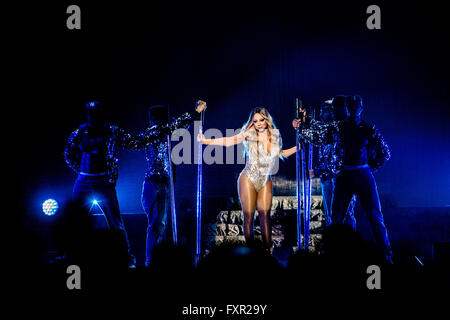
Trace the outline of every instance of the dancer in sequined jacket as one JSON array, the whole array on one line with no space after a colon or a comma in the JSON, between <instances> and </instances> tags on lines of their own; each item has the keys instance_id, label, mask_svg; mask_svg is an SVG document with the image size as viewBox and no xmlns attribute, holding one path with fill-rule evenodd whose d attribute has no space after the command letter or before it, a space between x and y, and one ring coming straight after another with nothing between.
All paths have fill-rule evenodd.
<instances>
[{"instance_id":1,"label":"dancer in sequined jacket","mask_svg":"<svg viewBox=\"0 0 450 320\"><path fill-rule=\"evenodd\" d=\"M129 267L134 267L135 259L131 252L127 235L120 212L115 186L118 178L118 157L121 150L140 150L150 146L156 141L165 136L173 130L173 126L151 127L146 129L144 133L137 135L133 135L116 126L110 124L105 121L103 105L96 101L87 103L87 123L83 124L71 134L68 140L64 155L67 163L78 175L73 190L73 199L89 211L93 205L98 205L104 214L110 229L119 231L122 235L128 249L129 261Z\"/></svg>"},{"instance_id":2,"label":"dancer in sequined jacket","mask_svg":"<svg viewBox=\"0 0 450 320\"><path fill-rule=\"evenodd\" d=\"M363 108L362 98L357 95L347 97L346 103L349 115L347 119L343 121L328 123L311 120L301 124L301 136L303 140L319 145L333 144L334 151L333 156L328 163L328 170L337 176L332 205L332 223L344 223L348 206L353 196L357 195L368 217L376 242L380 249L386 262L392 262L392 253L387 231L382 214L380 202L375 180L372 173L383 165L390 157L390 151L385 141L377 129L360 119ZM300 125L300 120L293 120L294 128Z\"/></svg>"},{"instance_id":3,"label":"dancer in sequined jacket","mask_svg":"<svg viewBox=\"0 0 450 320\"><path fill-rule=\"evenodd\" d=\"M148 219L147 235L146 240L146 258L145 265L150 266L152 259L152 250L163 238L165 233L169 209L170 209L169 170L170 164L174 170L174 165L169 163L168 152L167 134L161 136L152 144L148 145L145 149L147 164L141 198L141 202ZM206 103L202 101L198 101L195 110L188 112L177 118L172 120L168 125L168 110L166 106L152 106L149 110L149 130L159 131L160 128L165 128L168 126L173 130L181 128L187 128L198 116L206 107ZM175 176L175 169L173 173Z\"/></svg>"},{"instance_id":4,"label":"dancer in sequined jacket","mask_svg":"<svg viewBox=\"0 0 450 320\"><path fill-rule=\"evenodd\" d=\"M329 162L333 161L335 149L333 144L327 144L319 147L318 160L314 168L314 174L320 178L321 189L323 198L324 213L326 225L331 225L332 207L332 197L335 189L336 177L329 169ZM346 96L342 95L338 95L333 98L331 102L326 102L321 105L320 112L320 120L325 123L330 123L334 121L340 121L347 118L346 101ZM345 223L349 224L354 229L356 229L356 221L354 215L354 209L356 202L356 196L353 196L347 209Z\"/></svg>"}]
</instances>

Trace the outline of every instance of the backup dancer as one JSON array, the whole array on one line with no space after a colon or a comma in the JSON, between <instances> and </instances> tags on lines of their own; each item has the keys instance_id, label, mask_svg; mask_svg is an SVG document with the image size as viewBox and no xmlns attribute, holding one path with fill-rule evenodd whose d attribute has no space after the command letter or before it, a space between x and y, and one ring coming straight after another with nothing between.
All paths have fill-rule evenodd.
<instances>
[{"instance_id":1,"label":"backup dancer","mask_svg":"<svg viewBox=\"0 0 450 320\"><path fill-rule=\"evenodd\" d=\"M139 150L148 146L165 133L154 130L149 130L139 135L133 135L116 126L112 125L106 121L104 109L101 103L94 101L86 104L87 116L87 122L83 124L71 134L68 140L64 155L67 163L78 175L73 190L73 199L88 210L92 205L93 199L97 202L105 216L110 229L119 231L127 247L129 258L128 264L130 268L135 266L135 258L131 251L125 227L121 216L115 187L118 177L118 156L121 150L125 149L132 150Z\"/></svg>"},{"instance_id":2,"label":"backup dancer","mask_svg":"<svg viewBox=\"0 0 450 320\"><path fill-rule=\"evenodd\" d=\"M332 199L336 182L336 176L332 169L330 171L330 164L336 156L334 153L335 150L333 142L322 146L320 146L317 164L314 169L314 175L319 177L322 191L325 220L327 226L331 224L332 210ZM320 120L325 123L330 123L334 121L339 121L343 120L347 117L345 101L347 96L341 95L333 97L331 103L327 102L323 103L320 108ZM354 209L356 201L356 196L353 196L347 209L345 223L351 225L353 229L356 229L356 221L354 215Z\"/></svg>"},{"instance_id":3,"label":"backup dancer","mask_svg":"<svg viewBox=\"0 0 450 320\"><path fill-rule=\"evenodd\" d=\"M170 185L169 166L174 164L169 164L167 136L161 136L155 142L149 145L145 149L147 164L142 192L141 202L148 219L147 235L146 240L146 258L145 265L150 266L152 259L152 250L163 239L166 227L170 205ZM149 130L153 130L157 131L168 126L168 108L165 106L152 106L149 110ZM188 112L171 121L170 126L173 130L180 128L187 128L198 116L206 107L206 103L198 100L195 110Z\"/></svg>"},{"instance_id":4,"label":"backup dancer","mask_svg":"<svg viewBox=\"0 0 450 320\"><path fill-rule=\"evenodd\" d=\"M129 260L128 267L135 267L135 258L131 251L125 227L121 216L115 187L118 179L118 157L121 150L133 150L152 149L173 131L184 124L191 122L195 114L200 111L187 112L170 124L162 124L158 126L150 126L142 133L138 135L133 135L118 127L106 121L104 109L101 103L94 101L86 104L87 116L87 122L83 124L71 134L68 140L64 155L67 163L78 175L73 190L73 199L89 210L92 205L92 201L95 199L105 215L109 228L120 232L128 250Z\"/></svg>"},{"instance_id":5,"label":"backup dancer","mask_svg":"<svg viewBox=\"0 0 450 320\"><path fill-rule=\"evenodd\" d=\"M361 115L363 108L362 98L358 95L346 97L346 104L348 112L348 118L342 121L327 123L311 120L307 123L302 124L300 120L294 118L293 123L294 128L301 126L301 137L306 141L321 145L332 144L335 149L333 161L329 163L330 170L336 173L337 178L332 201L332 223L344 223L348 207L352 199L353 195L357 195L367 216L377 244L386 263L392 263L392 251L382 213L379 196L373 172L381 167L390 157L390 151L388 146L378 130L361 119Z\"/></svg>"}]
</instances>

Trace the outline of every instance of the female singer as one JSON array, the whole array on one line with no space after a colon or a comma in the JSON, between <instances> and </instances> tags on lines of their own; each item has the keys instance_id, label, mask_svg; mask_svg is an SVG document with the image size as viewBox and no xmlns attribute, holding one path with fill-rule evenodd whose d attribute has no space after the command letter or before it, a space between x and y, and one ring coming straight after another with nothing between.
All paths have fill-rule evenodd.
<instances>
[{"instance_id":1,"label":"female singer","mask_svg":"<svg viewBox=\"0 0 450 320\"><path fill-rule=\"evenodd\" d=\"M282 141L278 130L275 125L271 116L265 108L261 107L257 107L252 110L247 122L243 126L240 133L231 137L226 137L214 139L205 139L204 135L200 133L198 139L203 144L229 146L244 143L244 151L246 158L246 164L238 179L238 191L244 217L244 233L247 244L253 240L253 225L255 206L259 212L261 231L265 248L270 251L272 246L271 239L271 233L270 214L272 202L272 182L271 178L272 170L278 158L284 158L288 157L296 152L296 146L289 149L282 150Z\"/></svg>"}]
</instances>

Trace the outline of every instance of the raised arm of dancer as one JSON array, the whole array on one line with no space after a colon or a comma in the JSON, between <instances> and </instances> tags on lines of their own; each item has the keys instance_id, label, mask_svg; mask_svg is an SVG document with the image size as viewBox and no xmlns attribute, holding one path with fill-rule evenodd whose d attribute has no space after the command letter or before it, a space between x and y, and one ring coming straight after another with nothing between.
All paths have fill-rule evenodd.
<instances>
[{"instance_id":1,"label":"raised arm of dancer","mask_svg":"<svg viewBox=\"0 0 450 320\"><path fill-rule=\"evenodd\" d=\"M226 147L235 145L241 143L245 140L245 136L244 133L240 133L236 135L230 137L226 137L210 139L206 139L203 134L204 133L200 133L197 138L197 140L202 142L203 143L201 144L226 146Z\"/></svg>"},{"instance_id":2,"label":"raised arm of dancer","mask_svg":"<svg viewBox=\"0 0 450 320\"><path fill-rule=\"evenodd\" d=\"M178 117L171 120L170 123L163 126L154 125L146 129L144 134L146 137L150 137L155 141L166 138L170 134L174 131L181 128L187 128L195 120L197 115L201 113L206 107L206 102L199 100L196 104L195 110L190 111L185 113Z\"/></svg>"}]
</instances>

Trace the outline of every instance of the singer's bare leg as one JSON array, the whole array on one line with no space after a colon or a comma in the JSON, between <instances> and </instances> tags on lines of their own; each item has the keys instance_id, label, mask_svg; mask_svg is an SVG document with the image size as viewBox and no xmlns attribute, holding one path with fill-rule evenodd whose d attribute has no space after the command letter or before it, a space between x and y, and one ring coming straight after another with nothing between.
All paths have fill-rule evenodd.
<instances>
[{"instance_id":1,"label":"singer's bare leg","mask_svg":"<svg viewBox=\"0 0 450 320\"><path fill-rule=\"evenodd\" d=\"M238 180L238 191L242 209L243 213L244 223L243 222L244 235L247 243L249 243L253 240L254 236L253 227L254 216L256 205L257 193L255 188L253 184L250 180L245 174L241 174Z\"/></svg>"},{"instance_id":2,"label":"singer's bare leg","mask_svg":"<svg viewBox=\"0 0 450 320\"><path fill-rule=\"evenodd\" d=\"M272 243L272 230L271 225L270 216L272 201L272 180L269 180L264 186L263 188L258 191L257 196L257 209L259 214L261 231L265 248L270 251Z\"/></svg>"},{"instance_id":3,"label":"singer's bare leg","mask_svg":"<svg viewBox=\"0 0 450 320\"><path fill-rule=\"evenodd\" d=\"M245 174L241 174L238 181L238 187L239 195L243 212L244 222L244 233L247 243L251 242L254 238L254 216L255 208L257 207L260 219L261 232L265 248L270 249L272 244L271 233L270 213L272 202L272 180L269 180L264 186L264 187L257 192L252 182Z\"/></svg>"}]
</instances>

